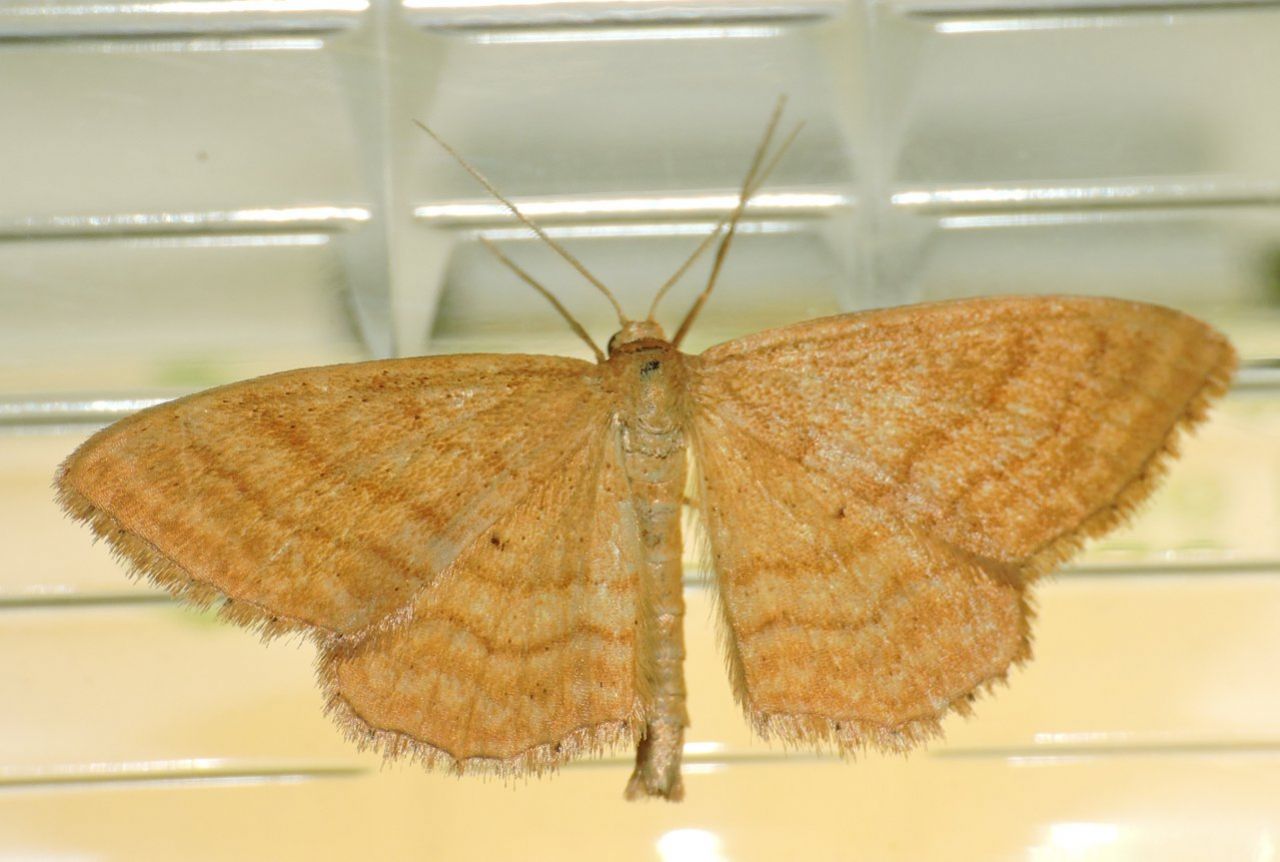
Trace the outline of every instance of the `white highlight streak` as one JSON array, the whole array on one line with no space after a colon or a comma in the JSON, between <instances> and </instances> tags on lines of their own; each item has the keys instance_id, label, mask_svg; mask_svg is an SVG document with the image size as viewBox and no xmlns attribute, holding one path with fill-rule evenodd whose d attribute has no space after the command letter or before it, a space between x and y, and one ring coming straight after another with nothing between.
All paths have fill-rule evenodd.
<instances>
[{"instance_id":1,"label":"white highlight streak","mask_svg":"<svg viewBox=\"0 0 1280 862\"><path fill-rule=\"evenodd\" d=\"M716 833L702 829L685 828L668 831L657 840L657 849L662 862L722 862L726 859L722 853L723 842Z\"/></svg>"}]
</instances>

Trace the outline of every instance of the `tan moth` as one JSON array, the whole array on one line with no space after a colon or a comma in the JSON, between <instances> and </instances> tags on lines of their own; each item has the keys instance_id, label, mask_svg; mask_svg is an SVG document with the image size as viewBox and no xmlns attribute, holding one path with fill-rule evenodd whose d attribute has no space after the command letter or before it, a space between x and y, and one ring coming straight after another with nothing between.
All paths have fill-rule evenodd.
<instances>
[{"instance_id":1,"label":"tan moth","mask_svg":"<svg viewBox=\"0 0 1280 862\"><path fill-rule=\"evenodd\" d=\"M554 356L496 355L429 356L295 370L217 388L142 411L95 434L61 465L58 499L142 575L196 605L218 603L224 617L269 635L301 631L315 639L329 709L350 736L383 752L463 772L534 773L623 744L638 748L627 797L681 798L680 757L685 726L681 505L692 460L697 508L708 537L734 691L754 728L765 737L847 751L866 746L901 751L939 732L939 722L1029 656L1028 585L1123 519L1153 488L1180 436L1227 387L1236 360L1228 341L1206 325L1171 309L1107 298L980 298L842 315L766 331L687 356L677 349L715 283L744 208L793 136L768 158L781 102L753 159L736 207L698 249L720 238L708 283L670 341L653 317L664 284L644 321L629 320L606 288L463 161L464 167L614 302L622 326L603 353L549 292L490 245L499 258L550 300L595 353L596 363Z\"/></svg>"}]
</instances>

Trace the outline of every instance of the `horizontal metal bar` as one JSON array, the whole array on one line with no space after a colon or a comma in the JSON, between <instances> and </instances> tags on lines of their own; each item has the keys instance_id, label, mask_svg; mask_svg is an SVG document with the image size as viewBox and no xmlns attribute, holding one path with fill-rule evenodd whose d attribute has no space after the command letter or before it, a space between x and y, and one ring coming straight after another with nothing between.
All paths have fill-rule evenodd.
<instances>
[{"instance_id":1,"label":"horizontal metal bar","mask_svg":"<svg viewBox=\"0 0 1280 862\"><path fill-rule=\"evenodd\" d=\"M232 36L213 36L202 33L171 33L160 37L136 36L127 34L119 36L105 35L86 37L79 36L28 38L14 38L0 37L0 51L14 52L24 49L56 50L64 54L88 54L96 56L139 54L153 55L166 54L225 54L249 52L319 51L326 45L323 35L269 34L245 33Z\"/></svg>"},{"instance_id":2,"label":"horizontal metal bar","mask_svg":"<svg viewBox=\"0 0 1280 862\"><path fill-rule=\"evenodd\" d=\"M1136 740L1127 735L1116 735L1114 742L1090 743L1055 742L1047 741L1025 746L955 747L941 747L930 752L931 757L942 760L1002 760L1026 765L1102 758L1168 756L1186 757L1221 756L1264 756L1269 758L1280 757L1280 740L1168 741L1159 740L1153 741ZM1105 738L1106 734L1091 734Z\"/></svg>"},{"instance_id":3,"label":"horizontal metal bar","mask_svg":"<svg viewBox=\"0 0 1280 862\"><path fill-rule=\"evenodd\" d=\"M1129 0L1111 3L1100 0L1028 0L1021 2L1006 0L899 0L886 5L892 14L929 23L934 31L943 35L963 35L1053 30L1081 30L1136 26L1168 26L1171 20L1209 14L1271 12L1280 7L1280 0Z\"/></svg>"},{"instance_id":4,"label":"horizontal metal bar","mask_svg":"<svg viewBox=\"0 0 1280 862\"><path fill-rule=\"evenodd\" d=\"M164 784L286 783L315 779L350 778L368 774L369 770L353 765L299 765L277 764L259 765L216 758L131 762L110 762L32 767L0 767L0 791L62 788L69 789L91 786L115 785Z\"/></svg>"},{"instance_id":5,"label":"horizontal metal bar","mask_svg":"<svg viewBox=\"0 0 1280 862\"><path fill-rule=\"evenodd\" d=\"M1066 566L1052 573L1050 580L1090 578L1098 578L1113 581L1134 578L1169 577L1265 577L1280 578L1280 558L1271 560L1261 559L1239 560L1224 559L1216 560L1185 560L1137 561L1121 565L1092 564L1088 563ZM695 568L686 572L683 582L685 589L700 590L711 588L715 580Z\"/></svg>"},{"instance_id":6,"label":"horizontal metal bar","mask_svg":"<svg viewBox=\"0 0 1280 862\"><path fill-rule=\"evenodd\" d=\"M944 744L918 753L918 757L939 760L988 760L1005 761L1012 765L1050 765L1059 763L1122 757L1151 757L1260 756L1270 758L1280 756L1280 740L1232 740L1210 741L1148 740L1136 739L1127 734L1116 734L1111 742L1078 743L1047 741L1025 746L948 747ZM685 744L683 759L686 764L722 768L746 765L790 764L797 761L814 762L830 762L845 760L839 755L818 745L812 750L790 748L786 751L734 751L719 743L691 742ZM633 759L624 755L572 761L565 767L577 769L610 769L631 765ZM1103 740L1109 734L1091 734Z\"/></svg>"},{"instance_id":7,"label":"horizontal metal bar","mask_svg":"<svg viewBox=\"0 0 1280 862\"><path fill-rule=\"evenodd\" d=\"M1280 359L1272 359L1244 363L1237 373L1233 383L1232 391L1242 393L1259 393L1266 394L1274 392L1280 392Z\"/></svg>"},{"instance_id":8,"label":"horizontal metal bar","mask_svg":"<svg viewBox=\"0 0 1280 862\"><path fill-rule=\"evenodd\" d=\"M762 22L723 22L712 24L684 24L655 22L651 24L568 26L517 26L437 28L442 32L461 33L470 41L478 45L608 43L636 42L713 41L736 39L765 39L774 38L784 33L783 27L774 21Z\"/></svg>"},{"instance_id":9,"label":"horizontal metal bar","mask_svg":"<svg viewBox=\"0 0 1280 862\"><path fill-rule=\"evenodd\" d=\"M552 28L589 30L595 28L651 28L661 24L673 27L706 28L743 23L794 24L823 20L845 13L847 5L839 0L707 0L673 3L668 0L406 0L403 7L406 18L413 26L436 30L483 31ZM650 38L671 38L674 33L655 34Z\"/></svg>"},{"instance_id":10,"label":"horizontal metal bar","mask_svg":"<svg viewBox=\"0 0 1280 862\"><path fill-rule=\"evenodd\" d=\"M1067 185L997 185L898 189L890 195L889 204L900 212L939 217L947 228L1004 226L1061 222L1047 215L1080 214L1085 221L1093 213L1137 212L1149 215L1199 209L1280 208L1280 185L1232 184L1173 179ZM256 207L231 210L39 215L0 218L0 240L29 240L49 238L122 237L269 232L346 231L373 219L367 207L332 204L288 207ZM521 210L547 224L657 224L665 222L704 223L709 217L726 214L736 204L736 194L728 191L683 194L644 193L622 196L572 196L517 199ZM819 218L856 206L857 200L845 191L822 188L778 189L755 197L747 210L749 218ZM471 198L416 205L414 218L435 227L473 229L510 226L512 218L500 203Z\"/></svg>"},{"instance_id":11,"label":"horizontal metal bar","mask_svg":"<svg viewBox=\"0 0 1280 862\"><path fill-rule=\"evenodd\" d=\"M1280 207L1280 185L1269 185L1211 182L1189 179L1170 178L1145 180L1118 180L1108 183L1035 185L1009 184L899 189L890 195L891 204L902 211L938 216L981 215L1086 211L1098 209L1163 210L1269 207Z\"/></svg>"},{"instance_id":12,"label":"horizontal metal bar","mask_svg":"<svg viewBox=\"0 0 1280 862\"><path fill-rule=\"evenodd\" d=\"M220 33L320 33L340 31L354 26L369 6L368 0L138 0L134 2L19 2L0 5L0 42L107 38L107 39L212 35Z\"/></svg>"},{"instance_id":13,"label":"horizontal metal bar","mask_svg":"<svg viewBox=\"0 0 1280 862\"><path fill-rule=\"evenodd\" d=\"M545 230L546 234L557 239L603 239L669 237L685 236L704 237L716 228L718 222L711 219L700 220L656 221L575 225L549 225ZM802 233L813 222L801 219L768 219L752 216L751 220L740 223L736 231L737 235L784 234ZM503 228L476 228L463 235L472 240L482 237L492 241L522 241L541 242L529 228L519 226Z\"/></svg>"},{"instance_id":14,"label":"horizontal metal bar","mask_svg":"<svg viewBox=\"0 0 1280 862\"><path fill-rule=\"evenodd\" d=\"M954 19L968 17L1025 17L1035 15L1121 15L1243 11L1280 8L1280 0L1148 0L1122 0L1118 2L1104 2L1100 0L1021 0L1017 3L1006 0L892 0L885 6L894 13L910 17L937 19Z\"/></svg>"},{"instance_id":15,"label":"horizontal metal bar","mask_svg":"<svg viewBox=\"0 0 1280 862\"><path fill-rule=\"evenodd\" d=\"M705 220L707 216L728 214L738 202L736 193L714 192L698 194L639 194L622 197L555 197L518 199L514 201L521 211L545 224L562 223L612 223ZM776 190L756 195L751 201L746 212L752 218L784 216L788 218L821 217L852 205L850 197L842 193L820 190ZM514 219L501 203L469 199L421 205L414 208L414 218L436 227L452 228L461 227L506 226Z\"/></svg>"},{"instance_id":16,"label":"horizontal metal bar","mask_svg":"<svg viewBox=\"0 0 1280 862\"><path fill-rule=\"evenodd\" d=\"M0 427L63 425L100 425L115 421L140 410L171 400L175 395L166 397L156 396L136 396L75 398L30 396L8 400L0 400ZM1246 363L1239 371L1233 385L1232 394L1280 392L1280 362Z\"/></svg>"},{"instance_id":17,"label":"horizontal metal bar","mask_svg":"<svg viewBox=\"0 0 1280 862\"><path fill-rule=\"evenodd\" d=\"M370 769L352 765L280 765L258 766L214 759L80 764L19 769L0 769L0 791L79 789L98 787L149 785L153 786L291 783L310 780L351 779L374 774ZM1270 759L1280 756L1280 741L1265 740L1144 742L1129 740L1112 744L1076 745L1043 744L1014 747L933 748L916 756L937 761L996 760L1015 766L1047 765L1126 757L1262 757ZM825 751L730 751L718 743L687 742L683 758L689 773L751 765L791 765L797 762L842 762L840 755ZM563 767L572 771L631 769L633 756L620 753L612 756L574 760Z\"/></svg>"},{"instance_id":18,"label":"horizontal metal bar","mask_svg":"<svg viewBox=\"0 0 1280 862\"><path fill-rule=\"evenodd\" d=\"M1233 559L1229 557L1188 559L1174 556L1159 560L1140 560L1124 563L1084 563L1067 566L1053 573L1055 578L1067 577L1076 580L1084 578L1103 578L1109 580L1125 578L1172 577L1198 577L1217 576L1224 577L1259 576L1280 577L1280 559Z\"/></svg>"},{"instance_id":19,"label":"horizontal metal bar","mask_svg":"<svg viewBox=\"0 0 1280 862\"><path fill-rule=\"evenodd\" d=\"M1115 582L1136 578L1167 577L1280 578L1280 559L1272 560L1247 560L1135 562L1121 566L1110 566L1086 564L1067 567L1055 573L1050 580L1097 578ZM116 591L89 591L51 590L44 592L0 596L0 612L51 611L69 611L78 609L147 607L155 605L182 606L181 602L158 590ZM699 591L712 588L713 580L695 566L688 566L682 583L686 590Z\"/></svg>"},{"instance_id":20,"label":"horizontal metal bar","mask_svg":"<svg viewBox=\"0 0 1280 862\"><path fill-rule=\"evenodd\" d=\"M71 424L107 424L141 410L168 401L171 397L135 397L75 399L31 397L19 400L0 401L0 427L22 425Z\"/></svg>"},{"instance_id":21,"label":"horizontal metal bar","mask_svg":"<svg viewBox=\"0 0 1280 862\"><path fill-rule=\"evenodd\" d=\"M7 595L0 594L0 612L11 611L55 610L60 611L89 608L141 607L151 605L176 605L177 601L167 594L159 591L127 591L78 592L67 590L51 590L44 592Z\"/></svg>"},{"instance_id":22,"label":"horizontal metal bar","mask_svg":"<svg viewBox=\"0 0 1280 862\"><path fill-rule=\"evenodd\" d=\"M161 237L181 235L209 235L266 233L336 232L350 230L370 220L373 214L365 207L329 206L266 207L207 211L48 215L0 218L0 240L15 241L58 239Z\"/></svg>"}]
</instances>

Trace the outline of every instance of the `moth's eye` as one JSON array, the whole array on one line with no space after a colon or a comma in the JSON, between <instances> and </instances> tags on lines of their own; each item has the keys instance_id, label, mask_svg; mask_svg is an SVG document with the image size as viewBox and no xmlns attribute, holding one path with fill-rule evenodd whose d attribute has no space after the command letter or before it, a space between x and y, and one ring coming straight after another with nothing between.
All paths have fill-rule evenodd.
<instances>
[{"instance_id":1,"label":"moth's eye","mask_svg":"<svg viewBox=\"0 0 1280 862\"><path fill-rule=\"evenodd\" d=\"M607 353L611 355L613 354L617 343L618 337L621 333L615 333L609 340L607 346Z\"/></svg>"}]
</instances>

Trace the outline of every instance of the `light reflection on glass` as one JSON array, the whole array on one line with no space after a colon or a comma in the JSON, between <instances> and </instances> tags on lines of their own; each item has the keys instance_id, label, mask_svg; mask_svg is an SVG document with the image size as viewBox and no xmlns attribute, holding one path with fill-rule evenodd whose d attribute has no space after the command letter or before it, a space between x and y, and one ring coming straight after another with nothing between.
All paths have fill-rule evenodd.
<instances>
[{"instance_id":1,"label":"light reflection on glass","mask_svg":"<svg viewBox=\"0 0 1280 862\"><path fill-rule=\"evenodd\" d=\"M687 222L564 226L546 228L545 232L554 238L592 238L705 236L715 228L716 222L691 221ZM799 232L801 225L796 222L770 221L740 223L737 229L737 234L786 234ZM469 236L474 239L482 236L493 241L524 240L533 240L537 238L528 228L495 228L470 231Z\"/></svg>"},{"instance_id":2,"label":"light reflection on glass","mask_svg":"<svg viewBox=\"0 0 1280 862\"><path fill-rule=\"evenodd\" d=\"M405 0L403 7L407 10L441 12L450 12L468 10L490 10L510 8L542 8L599 6L617 10L652 14L656 12L669 16L681 14L693 21L704 21L717 15L733 15L741 19L749 15L758 19L768 13L790 17L803 15L810 16L831 12L838 4L831 2L819 2L782 9L776 4L746 0L735 2L720 2L709 0L696 4L685 4L687 8L677 9L667 0Z\"/></svg>"},{"instance_id":3,"label":"light reflection on glass","mask_svg":"<svg viewBox=\"0 0 1280 862\"><path fill-rule=\"evenodd\" d=\"M724 751L726 746L722 743L713 741L697 741L693 742L686 742L683 747L683 752L685 756L699 756L703 755L716 754Z\"/></svg>"},{"instance_id":4,"label":"light reflection on glass","mask_svg":"<svg viewBox=\"0 0 1280 862\"><path fill-rule=\"evenodd\" d=\"M50 764L36 768L0 766L0 783L15 780L36 780L51 781L74 779L97 779L127 775L136 776L161 773L165 774L205 772L225 768L229 762L224 758L187 758L170 760L91 762L68 764Z\"/></svg>"},{"instance_id":5,"label":"light reflection on glass","mask_svg":"<svg viewBox=\"0 0 1280 862\"><path fill-rule=\"evenodd\" d=\"M1003 213L983 215L944 216L938 220L938 226L945 230L964 230L1025 227L1131 222L1140 219L1146 221L1172 217L1172 214L1148 211L1139 214L1133 211L1091 211L1071 211Z\"/></svg>"},{"instance_id":6,"label":"light reflection on glass","mask_svg":"<svg viewBox=\"0 0 1280 862\"><path fill-rule=\"evenodd\" d=\"M1114 16L1065 17L1061 16L1012 18L995 18L943 21L934 24L935 32L952 35L980 33L1080 29L1093 29L1119 26L1132 22L1127 17Z\"/></svg>"},{"instance_id":7,"label":"light reflection on glass","mask_svg":"<svg viewBox=\"0 0 1280 862\"><path fill-rule=\"evenodd\" d=\"M128 213L89 215L60 215L0 220L0 236L16 236L22 238L41 235L60 235L82 233L124 233L154 231L210 231L267 226L292 225L302 227L310 225L341 228L347 223L363 223L370 220L372 214L367 208L330 206L298 206L300 207L257 208L223 211Z\"/></svg>"},{"instance_id":8,"label":"light reflection on glass","mask_svg":"<svg viewBox=\"0 0 1280 862\"><path fill-rule=\"evenodd\" d=\"M1034 862L1082 862L1114 858L1108 850L1120 838L1120 827L1115 824L1090 822L1066 822L1053 824L1049 827L1047 840L1040 845L1029 848L1029 858Z\"/></svg>"},{"instance_id":9,"label":"light reflection on glass","mask_svg":"<svg viewBox=\"0 0 1280 862\"><path fill-rule=\"evenodd\" d=\"M132 246L157 247L207 248L218 247L314 247L327 245L332 239L327 234L315 233L283 234L265 233L261 234L203 234L186 236L180 235L158 237L154 236L145 236L131 240Z\"/></svg>"},{"instance_id":10,"label":"light reflection on glass","mask_svg":"<svg viewBox=\"0 0 1280 862\"><path fill-rule=\"evenodd\" d=\"M4 15L47 18L98 16L153 15L212 15L258 13L277 15L334 12L360 13L368 9L368 0L165 0L154 3L95 3L77 4L39 3L23 6L12 6L4 10Z\"/></svg>"},{"instance_id":11,"label":"light reflection on glass","mask_svg":"<svg viewBox=\"0 0 1280 862\"><path fill-rule=\"evenodd\" d=\"M1120 828L1117 824L1090 822L1070 822L1050 825L1049 842L1057 847L1073 851L1089 851L1115 842L1119 838Z\"/></svg>"},{"instance_id":12,"label":"light reflection on glass","mask_svg":"<svg viewBox=\"0 0 1280 862\"><path fill-rule=\"evenodd\" d=\"M72 433L82 430L76 427L86 424L104 424L163 402L168 398L121 398L116 399L72 400L61 399L0 401L0 432L7 436L50 433Z\"/></svg>"},{"instance_id":13,"label":"light reflection on glass","mask_svg":"<svg viewBox=\"0 0 1280 862\"><path fill-rule=\"evenodd\" d=\"M1132 741L1132 734L1112 732L1038 732L1033 735L1033 742L1037 745L1082 745L1106 743L1127 742Z\"/></svg>"},{"instance_id":14,"label":"light reflection on glass","mask_svg":"<svg viewBox=\"0 0 1280 862\"><path fill-rule=\"evenodd\" d=\"M152 786L230 784L240 785L294 783L318 778L351 777L361 774L359 767L326 765L247 767L237 767L236 761L224 758L185 758L168 760L97 762L46 765L34 768L16 767L0 767L0 790L36 786L56 786L130 784L143 784Z\"/></svg>"},{"instance_id":15,"label":"light reflection on glass","mask_svg":"<svg viewBox=\"0 0 1280 862\"><path fill-rule=\"evenodd\" d=\"M478 32L469 37L472 42L483 45L518 44L577 43L694 40L757 39L775 37L784 32L779 27L756 25L741 25L718 27L698 26L636 27L632 26L609 29L539 29Z\"/></svg>"},{"instance_id":16,"label":"light reflection on glass","mask_svg":"<svg viewBox=\"0 0 1280 862\"><path fill-rule=\"evenodd\" d=\"M1255 858L1255 862L1275 862L1276 858L1275 842L1270 829L1264 828L1259 837Z\"/></svg>"},{"instance_id":17,"label":"light reflection on glass","mask_svg":"<svg viewBox=\"0 0 1280 862\"><path fill-rule=\"evenodd\" d=\"M530 217L624 217L637 215L706 213L719 215L729 212L737 203L737 195L713 195L595 199L531 200L518 203L520 210ZM747 210L825 210L847 205L848 199L841 194L813 192L781 192L760 194L753 198ZM416 219L435 221L492 219L507 217L507 210L500 204L451 202L418 206L413 212Z\"/></svg>"},{"instance_id":18,"label":"light reflection on glass","mask_svg":"<svg viewBox=\"0 0 1280 862\"><path fill-rule=\"evenodd\" d=\"M66 41L59 50L76 54L105 55L161 54L182 53L227 53L261 51L268 52L293 51L315 51L323 49L326 43L322 38L289 36L269 37L226 38L214 37L186 38L155 38L135 30L130 34L137 34L137 38L115 39L90 39Z\"/></svg>"},{"instance_id":19,"label":"light reflection on glass","mask_svg":"<svg viewBox=\"0 0 1280 862\"><path fill-rule=\"evenodd\" d=\"M895 193L890 197L894 206L942 208L961 207L980 207L1020 205L1073 204L1088 202L1125 200L1146 197L1166 189L1152 184L1129 184L1125 185L1091 186L1022 187L982 187L912 190Z\"/></svg>"},{"instance_id":20,"label":"light reflection on glass","mask_svg":"<svg viewBox=\"0 0 1280 862\"><path fill-rule=\"evenodd\" d=\"M946 213L979 213L985 211L1103 208L1188 209L1272 206L1280 202L1280 188L1273 184L1245 186L1223 181L1175 179L1157 182L1127 180L1093 185L1058 186L997 186L908 189L892 193L890 200L892 205L906 209Z\"/></svg>"},{"instance_id":21,"label":"light reflection on glass","mask_svg":"<svg viewBox=\"0 0 1280 862\"><path fill-rule=\"evenodd\" d=\"M661 862L722 862L726 858L722 852L723 842L717 834L706 829L684 828L670 831L662 835L657 842L657 848Z\"/></svg>"},{"instance_id":22,"label":"light reflection on glass","mask_svg":"<svg viewBox=\"0 0 1280 862\"><path fill-rule=\"evenodd\" d=\"M496 7L515 7L582 6L591 5L614 6L618 5L618 0L405 0L403 8L410 10L490 9ZM629 4L633 5L647 5L645 4Z\"/></svg>"},{"instance_id":23,"label":"light reflection on glass","mask_svg":"<svg viewBox=\"0 0 1280 862\"><path fill-rule=\"evenodd\" d=\"M687 776L700 775L709 775L723 772L726 768L725 764L719 763L684 763L682 766L682 773Z\"/></svg>"},{"instance_id":24,"label":"light reflection on glass","mask_svg":"<svg viewBox=\"0 0 1280 862\"><path fill-rule=\"evenodd\" d=\"M320 38L284 37L272 38L254 37L250 38L205 38L182 40L156 40L152 39L120 43L102 42L92 45L93 53L103 54L120 53L223 53L261 51L273 52L288 51L318 51L325 47L325 41Z\"/></svg>"},{"instance_id":25,"label":"light reflection on glass","mask_svg":"<svg viewBox=\"0 0 1280 862\"><path fill-rule=\"evenodd\" d=\"M0 402L0 422L20 420L30 421L40 419L65 419L83 416L122 416L171 400L166 398L124 398L116 399L28 401Z\"/></svg>"},{"instance_id":26,"label":"light reflection on glass","mask_svg":"<svg viewBox=\"0 0 1280 862\"><path fill-rule=\"evenodd\" d=\"M355 207L316 206L314 207L301 207L264 209L246 209L234 211L228 214L231 220L274 222L304 221L308 220L325 221L348 220L362 222L370 220L371 214L367 209Z\"/></svg>"}]
</instances>

